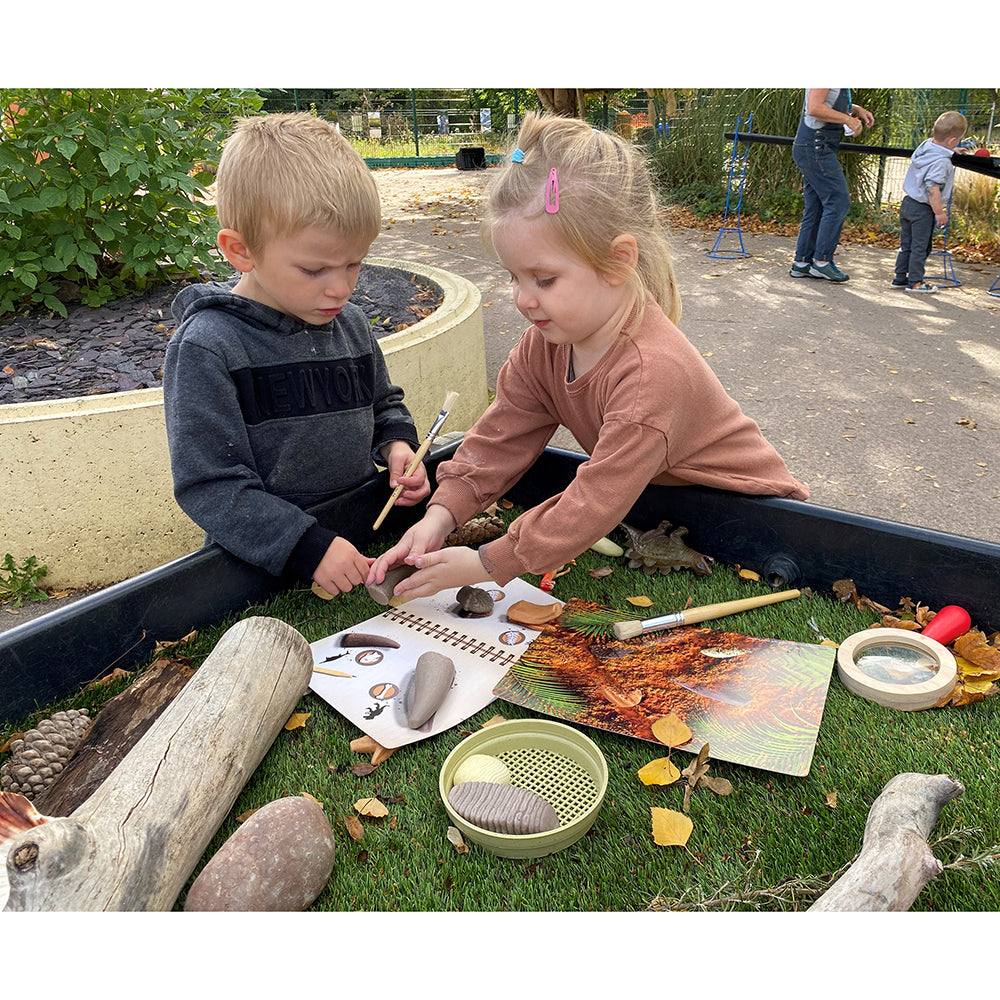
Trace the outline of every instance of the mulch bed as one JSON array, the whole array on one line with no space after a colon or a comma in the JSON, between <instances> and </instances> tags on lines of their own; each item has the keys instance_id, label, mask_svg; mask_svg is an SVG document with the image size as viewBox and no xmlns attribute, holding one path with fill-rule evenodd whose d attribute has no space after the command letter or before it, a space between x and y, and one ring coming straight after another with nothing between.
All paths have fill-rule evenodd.
<instances>
[{"instance_id":1,"label":"mulch bed","mask_svg":"<svg viewBox=\"0 0 1000 1000\"><path fill-rule=\"evenodd\" d=\"M66 319L40 308L15 316L7 315L0 325L0 404L31 402L158 387L162 384L162 367L167 344L176 326L169 305L185 281L158 286L139 296L115 301L100 307L71 306ZM380 338L429 315L441 303L442 291L436 285L415 281L403 272L388 268L363 266L352 300L362 309Z\"/></svg>"}]
</instances>

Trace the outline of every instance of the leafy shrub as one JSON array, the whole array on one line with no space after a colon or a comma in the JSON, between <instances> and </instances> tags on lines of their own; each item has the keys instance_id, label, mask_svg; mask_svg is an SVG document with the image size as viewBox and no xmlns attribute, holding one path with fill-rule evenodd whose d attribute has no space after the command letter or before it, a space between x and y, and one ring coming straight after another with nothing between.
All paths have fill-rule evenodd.
<instances>
[{"instance_id":1,"label":"leafy shrub","mask_svg":"<svg viewBox=\"0 0 1000 1000\"><path fill-rule=\"evenodd\" d=\"M785 188L766 193L752 206L762 221L773 221L781 223L800 220L804 209L804 200L802 192Z\"/></svg>"},{"instance_id":2,"label":"leafy shrub","mask_svg":"<svg viewBox=\"0 0 1000 1000\"><path fill-rule=\"evenodd\" d=\"M0 316L24 305L42 305L65 316L67 302L78 298L92 307L201 267L213 268L214 210L202 200L210 175L194 168L217 160L219 146L237 114L252 114L262 103L256 92L241 90L0 90Z\"/></svg>"}]
</instances>

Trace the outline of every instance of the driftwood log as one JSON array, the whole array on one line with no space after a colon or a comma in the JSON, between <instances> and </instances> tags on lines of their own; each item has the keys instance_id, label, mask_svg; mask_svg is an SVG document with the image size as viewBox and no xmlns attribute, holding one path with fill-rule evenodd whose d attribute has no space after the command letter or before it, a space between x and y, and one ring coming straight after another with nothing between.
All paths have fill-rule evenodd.
<instances>
[{"instance_id":1,"label":"driftwood log","mask_svg":"<svg viewBox=\"0 0 1000 1000\"><path fill-rule=\"evenodd\" d=\"M181 690L194 671L183 664L165 659L157 659L129 687L104 705L52 784L35 797L34 804L39 813L51 817L68 816L89 797L121 762Z\"/></svg>"},{"instance_id":2,"label":"driftwood log","mask_svg":"<svg viewBox=\"0 0 1000 1000\"><path fill-rule=\"evenodd\" d=\"M199 670L114 771L71 816L53 819L24 833L11 844L7 859L10 894L6 911L130 911L170 909L235 800L308 687L312 666L312 652L300 633L272 618L254 617L230 627Z\"/></svg>"},{"instance_id":3,"label":"driftwood log","mask_svg":"<svg viewBox=\"0 0 1000 1000\"><path fill-rule=\"evenodd\" d=\"M923 887L942 871L943 866L930 849L927 839L945 804L963 793L964 785L949 776L906 773L895 776L887 783L869 811L861 851L849 870L828 889L810 908L810 912L861 911L907 911Z\"/></svg>"}]
</instances>

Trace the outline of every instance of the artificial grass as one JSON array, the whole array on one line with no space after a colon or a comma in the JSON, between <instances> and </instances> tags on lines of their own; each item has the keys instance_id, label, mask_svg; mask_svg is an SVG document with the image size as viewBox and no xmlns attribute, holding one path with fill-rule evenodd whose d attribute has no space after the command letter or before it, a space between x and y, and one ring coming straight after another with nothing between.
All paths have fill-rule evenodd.
<instances>
[{"instance_id":1,"label":"artificial grass","mask_svg":"<svg viewBox=\"0 0 1000 1000\"><path fill-rule=\"evenodd\" d=\"M306 694L295 711L310 713L304 728L280 733L206 851L203 865L238 827L238 816L281 796L308 793L321 802L334 828L338 854L333 874L312 910L431 911L630 911L706 905L719 909L795 909L808 907L820 889L796 890L804 876L830 876L852 860L859 849L869 808L887 781L900 772L948 773L965 784L965 794L945 807L931 839L963 831L935 848L947 869L919 894L913 910L992 910L1000 908L1000 883L992 868L966 860L1000 851L1000 823L995 806L1000 788L994 740L1000 697L961 707L907 713L882 708L853 695L840 683L834 667L810 775L800 779L717 761L709 773L730 779L735 791L725 798L699 788L689 804L694 830L685 848L656 846L651 836L650 806L681 810L682 786L643 786L635 772L665 751L654 744L587 728L609 763L609 790L593 828L576 844L547 858L520 860L495 857L474 843L461 855L445 837L449 822L438 793L438 772L449 751L492 717L532 718L532 712L498 700L456 729L402 748L367 776L357 778L350 767L369 759L348 749L359 731L316 695ZM766 585L741 581L732 567L717 565L710 577L699 578L686 571L651 577L590 551L568 575L556 581L555 598L577 597L636 614L625 598L643 593L654 601L641 617L770 591ZM838 642L878 619L822 593L707 622L711 628L804 642L819 641L808 620L812 617L821 633ZM362 587L326 603L303 587L283 593L237 617L268 615L289 623L311 642L367 619L379 611ZM358 799L375 795L387 805L390 814L382 819L363 818L364 839L352 841L343 822ZM197 636L177 651L200 665L235 618ZM588 570L604 565L614 567L612 575L594 580ZM673 759L683 768L692 755L673 750Z\"/></svg>"}]
</instances>

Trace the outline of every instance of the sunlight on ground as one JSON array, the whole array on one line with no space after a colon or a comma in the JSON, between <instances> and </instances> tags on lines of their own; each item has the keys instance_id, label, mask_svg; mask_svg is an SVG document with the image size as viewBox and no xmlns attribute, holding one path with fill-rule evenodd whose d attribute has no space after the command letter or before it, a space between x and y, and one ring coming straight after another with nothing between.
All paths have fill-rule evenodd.
<instances>
[{"instance_id":1,"label":"sunlight on ground","mask_svg":"<svg viewBox=\"0 0 1000 1000\"><path fill-rule=\"evenodd\" d=\"M1000 347L969 341L956 341L956 347L964 354L979 364L987 371L995 376L1000 374Z\"/></svg>"}]
</instances>

